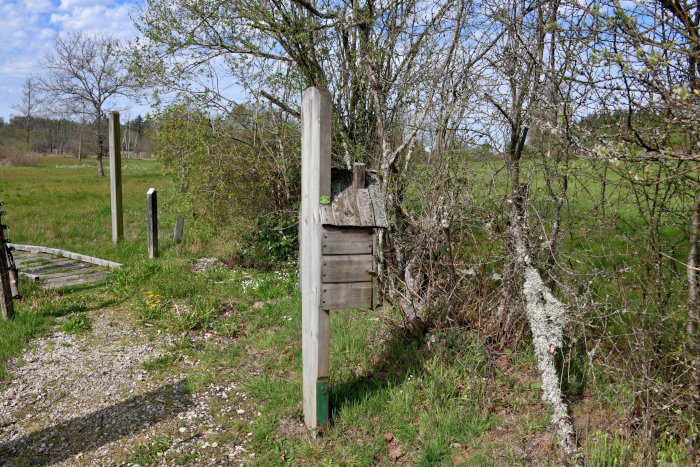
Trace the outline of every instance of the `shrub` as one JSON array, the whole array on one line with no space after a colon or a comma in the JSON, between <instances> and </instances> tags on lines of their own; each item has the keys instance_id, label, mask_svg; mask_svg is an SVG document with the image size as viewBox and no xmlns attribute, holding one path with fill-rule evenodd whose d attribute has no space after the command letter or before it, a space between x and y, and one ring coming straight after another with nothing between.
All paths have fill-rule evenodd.
<instances>
[{"instance_id":1,"label":"shrub","mask_svg":"<svg viewBox=\"0 0 700 467\"><path fill-rule=\"evenodd\" d=\"M10 147L6 147L0 146L0 166L36 166L38 163L38 154L34 152L29 152Z\"/></svg>"},{"instance_id":2,"label":"shrub","mask_svg":"<svg viewBox=\"0 0 700 467\"><path fill-rule=\"evenodd\" d=\"M298 255L298 219L290 215L283 215L273 216L269 215L257 217L254 229L243 237L243 247L241 252L246 263L259 268L268 269L280 263L296 259Z\"/></svg>"}]
</instances>

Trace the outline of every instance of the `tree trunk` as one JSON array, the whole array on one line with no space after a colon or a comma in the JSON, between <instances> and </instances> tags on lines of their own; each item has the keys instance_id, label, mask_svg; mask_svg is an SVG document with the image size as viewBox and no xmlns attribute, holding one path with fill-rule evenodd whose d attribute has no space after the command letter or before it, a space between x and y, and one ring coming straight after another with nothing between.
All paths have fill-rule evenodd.
<instances>
[{"instance_id":1,"label":"tree trunk","mask_svg":"<svg viewBox=\"0 0 700 467\"><path fill-rule=\"evenodd\" d=\"M698 276L698 242L700 235L700 191L698 191L692 208L689 237L689 248L687 265L688 297L686 327L690 349L690 354L692 358L690 376L691 381L690 394L691 398L690 403L691 409L691 413L695 413L697 409L697 403L700 395L698 390L700 386L700 362L697 361L699 346L697 340L697 325L699 317L698 288L697 280ZM694 443L691 442L688 446L688 454L691 462L695 461L696 453Z\"/></svg>"},{"instance_id":2,"label":"tree trunk","mask_svg":"<svg viewBox=\"0 0 700 467\"><path fill-rule=\"evenodd\" d=\"M97 162L98 176L105 176L103 168L102 159L104 152L104 143L101 128L101 119L100 111L97 112L97 126L98 148Z\"/></svg>"},{"instance_id":3,"label":"tree trunk","mask_svg":"<svg viewBox=\"0 0 700 467\"><path fill-rule=\"evenodd\" d=\"M27 116L26 129L26 148L27 152L29 152L30 144L30 121L29 116Z\"/></svg>"}]
</instances>

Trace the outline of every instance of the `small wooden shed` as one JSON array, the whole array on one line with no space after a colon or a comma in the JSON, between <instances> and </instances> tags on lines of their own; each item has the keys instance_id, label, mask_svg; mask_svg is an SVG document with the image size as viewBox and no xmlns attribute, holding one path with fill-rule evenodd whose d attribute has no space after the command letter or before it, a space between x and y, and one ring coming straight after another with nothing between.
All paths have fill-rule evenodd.
<instances>
[{"instance_id":1,"label":"small wooden shed","mask_svg":"<svg viewBox=\"0 0 700 467\"><path fill-rule=\"evenodd\" d=\"M331 95L326 89L313 87L305 91L302 101L302 192L299 229L300 249L300 288L302 296L303 407L306 427L315 433L327 430L328 414L329 335L329 311L356 308L374 308L376 304L375 284L376 278L377 229L388 227L386 212L377 177L366 172L364 164L354 164L353 170L331 169Z\"/></svg>"}]
</instances>

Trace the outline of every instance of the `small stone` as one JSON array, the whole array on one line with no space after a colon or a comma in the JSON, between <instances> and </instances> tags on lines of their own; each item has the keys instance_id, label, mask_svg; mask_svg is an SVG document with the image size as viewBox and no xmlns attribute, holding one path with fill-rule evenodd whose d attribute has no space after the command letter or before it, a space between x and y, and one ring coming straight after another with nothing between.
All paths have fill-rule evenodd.
<instances>
[{"instance_id":1,"label":"small stone","mask_svg":"<svg viewBox=\"0 0 700 467\"><path fill-rule=\"evenodd\" d=\"M187 431L187 428L183 427L180 427L179 430L179 432L184 433Z\"/></svg>"},{"instance_id":2,"label":"small stone","mask_svg":"<svg viewBox=\"0 0 700 467\"><path fill-rule=\"evenodd\" d=\"M218 447L218 442L213 442L211 446L214 448Z\"/></svg>"},{"instance_id":3,"label":"small stone","mask_svg":"<svg viewBox=\"0 0 700 467\"><path fill-rule=\"evenodd\" d=\"M246 411L243 409L238 409L237 412L237 414L242 415L243 413L244 415Z\"/></svg>"}]
</instances>

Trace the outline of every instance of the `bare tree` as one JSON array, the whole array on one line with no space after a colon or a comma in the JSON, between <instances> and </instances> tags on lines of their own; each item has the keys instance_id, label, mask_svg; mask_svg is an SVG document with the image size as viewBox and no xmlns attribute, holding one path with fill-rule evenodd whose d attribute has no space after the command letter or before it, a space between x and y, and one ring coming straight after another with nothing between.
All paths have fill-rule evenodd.
<instances>
[{"instance_id":1,"label":"bare tree","mask_svg":"<svg viewBox=\"0 0 700 467\"><path fill-rule=\"evenodd\" d=\"M24 126L26 133L26 150L29 151L31 124L31 120L43 103L43 99L40 94L38 86L38 81L36 77L30 75L25 81L23 85L21 102L16 104L12 104L11 108L20 112L20 116L24 119Z\"/></svg>"},{"instance_id":2,"label":"bare tree","mask_svg":"<svg viewBox=\"0 0 700 467\"><path fill-rule=\"evenodd\" d=\"M118 43L112 36L96 34L90 35L84 32L77 32L72 34L58 35L53 50L45 55L42 65L48 75L41 80L43 90L58 104L79 114L91 115L94 120L95 134L98 147L98 176L104 176L102 158L107 152L102 125L106 109L116 109L116 97L133 97L135 93L116 53Z\"/></svg>"}]
</instances>

